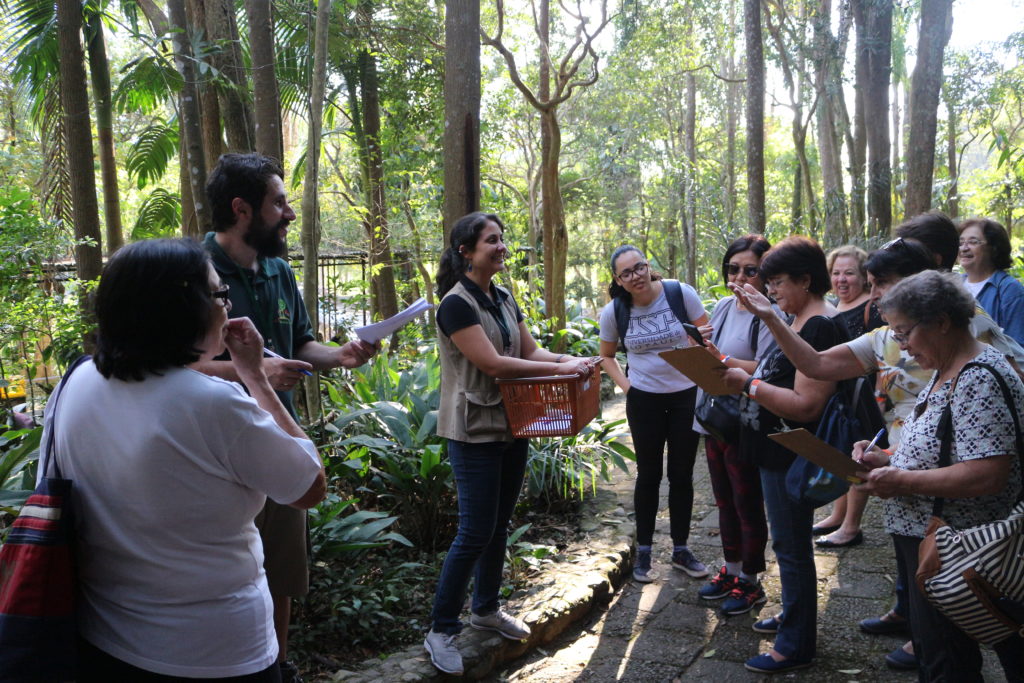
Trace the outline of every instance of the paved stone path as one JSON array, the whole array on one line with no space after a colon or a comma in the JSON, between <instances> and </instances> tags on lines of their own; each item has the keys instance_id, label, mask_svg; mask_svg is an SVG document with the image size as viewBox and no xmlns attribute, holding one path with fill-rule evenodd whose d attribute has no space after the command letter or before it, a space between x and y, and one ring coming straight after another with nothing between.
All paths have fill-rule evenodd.
<instances>
[{"instance_id":1,"label":"paved stone path","mask_svg":"<svg viewBox=\"0 0 1024 683\"><path fill-rule=\"evenodd\" d=\"M670 566L671 545L667 507L667 482L663 482L654 546L655 566L662 575L658 582L643 585L627 580L608 602L555 639L492 673L484 680L556 683L574 681L751 681L764 678L743 669L744 660L771 647L771 640L749 628L757 618L779 612L780 596L778 568L768 543L769 568L763 579L769 602L749 614L731 617L719 616L715 604L700 600L695 593L704 580L693 579ZM904 642L896 636L866 636L856 627L859 619L883 614L891 605L895 571L891 542L882 525L882 507L876 499L869 504L864 521L865 543L859 547L816 552L819 604L818 655L813 668L774 678L814 681L914 681L917 674L891 671L884 665L883 656ZM701 560L715 570L722 562L714 502L702 446L694 473L695 499L690 547ZM631 516L633 477L616 470L614 481L601 487L611 489ZM1005 680L993 654L987 652L985 680ZM621 417L625 401L620 397L604 406L605 417Z\"/></svg>"}]
</instances>

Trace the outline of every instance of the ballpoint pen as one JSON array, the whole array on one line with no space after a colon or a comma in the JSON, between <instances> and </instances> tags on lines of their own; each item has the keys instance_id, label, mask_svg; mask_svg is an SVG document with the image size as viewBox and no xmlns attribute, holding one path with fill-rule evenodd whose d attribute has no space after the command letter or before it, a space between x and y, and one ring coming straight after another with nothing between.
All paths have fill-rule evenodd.
<instances>
[{"instance_id":1,"label":"ballpoint pen","mask_svg":"<svg viewBox=\"0 0 1024 683\"><path fill-rule=\"evenodd\" d=\"M285 358L279 354L267 348L264 348L263 351L265 355L279 359L290 360ZM312 376L313 373L307 370L303 369L298 369L299 372L307 376Z\"/></svg>"},{"instance_id":2,"label":"ballpoint pen","mask_svg":"<svg viewBox=\"0 0 1024 683\"><path fill-rule=\"evenodd\" d=\"M871 448L875 447L877 443L886 431L884 427L882 427L875 436L870 442L867 447L863 449L863 453L867 453Z\"/></svg>"}]
</instances>

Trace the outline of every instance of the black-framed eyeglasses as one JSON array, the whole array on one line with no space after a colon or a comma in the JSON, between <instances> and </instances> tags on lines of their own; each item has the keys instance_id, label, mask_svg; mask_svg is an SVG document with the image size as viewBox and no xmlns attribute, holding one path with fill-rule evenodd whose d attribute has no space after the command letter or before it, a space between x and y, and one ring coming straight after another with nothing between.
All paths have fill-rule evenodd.
<instances>
[{"instance_id":1,"label":"black-framed eyeglasses","mask_svg":"<svg viewBox=\"0 0 1024 683\"><path fill-rule=\"evenodd\" d=\"M229 286L225 283L221 288L211 291L211 296L215 299L219 300L221 306L228 308L231 306L231 301L229 297Z\"/></svg>"},{"instance_id":2,"label":"black-framed eyeglasses","mask_svg":"<svg viewBox=\"0 0 1024 683\"><path fill-rule=\"evenodd\" d=\"M891 338L899 344L906 344L912 331L920 324L920 321L913 323L905 332L899 332L892 330Z\"/></svg>"},{"instance_id":3,"label":"black-framed eyeglasses","mask_svg":"<svg viewBox=\"0 0 1024 683\"><path fill-rule=\"evenodd\" d=\"M631 280L635 277L643 277L648 271L650 265L646 262L642 262L631 268L622 270L618 275L619 278L623 280Z\"/></svg>"},{"instance_id":4,"label":"black-framed eyeglasses","mask_svg":"<svg viewBox=\"0 0 1024 683\"><path fill-rule=\"evenodd\" d=\"M728 263L726 266L727 275L732 276L736 276L742 271L747 278L752 279L758 276L759 272L759 266L749 265L742 266L738 264Z\"/></svg>"}]
</instances>

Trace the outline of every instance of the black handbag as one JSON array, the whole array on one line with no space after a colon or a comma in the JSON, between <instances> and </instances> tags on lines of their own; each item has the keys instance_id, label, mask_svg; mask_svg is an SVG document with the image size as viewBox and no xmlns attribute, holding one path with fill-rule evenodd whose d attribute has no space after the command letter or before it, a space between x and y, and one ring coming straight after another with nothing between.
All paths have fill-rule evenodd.
<instances>
[{"instance_id":1,"label":"black handbag","mask_svg":"<svg viewBox=\"0 0 1024 683\"><path fill-rule=\"evenodd\" d=\"M714 396L702 391L695 407L695 417L698 422L712 437L721 442L728 443L735 442L738 438L740 427L740 395L728 395ZM754 357L757 353L758 337L760 319L755 316L751 324L750 335ZM721 324L716 331L712 341L717 348L724 323L729 314L728 308ZM734 303L728 305L734 307Z\"/></svg>"}]
</instances>

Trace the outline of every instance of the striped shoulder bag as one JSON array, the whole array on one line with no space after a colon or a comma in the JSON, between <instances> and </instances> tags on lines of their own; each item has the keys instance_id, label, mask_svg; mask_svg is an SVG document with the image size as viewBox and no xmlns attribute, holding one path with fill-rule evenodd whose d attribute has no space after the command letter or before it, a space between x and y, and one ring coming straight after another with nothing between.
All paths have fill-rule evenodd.
<instances>
[{"instance_id":1,"label":"striped shoulder bag","mask_svg":"<svg viewBox=\"0 0 1024 683\"><path fill-rule=\"evenodd\" d=\"M998 643L1015 634L1024 635L1024 483L1024 447L1018 411L1007 383L998 371L990 365L974 361L966 364L957 379L969 368L975 366L984 368L995 376L1014 421L1017 453L1022 460L1022 491L1017 503L1007 518L966 529L955 529L941 519L944 499L936 498L930 523L919 549L919 565L916 578L920 590L937 609L974 640L990 645ZM949 466L953 428L950 401L956 386L954 381L939 424L940 451L939 466Z\"/></svg>"}]
</instances>

